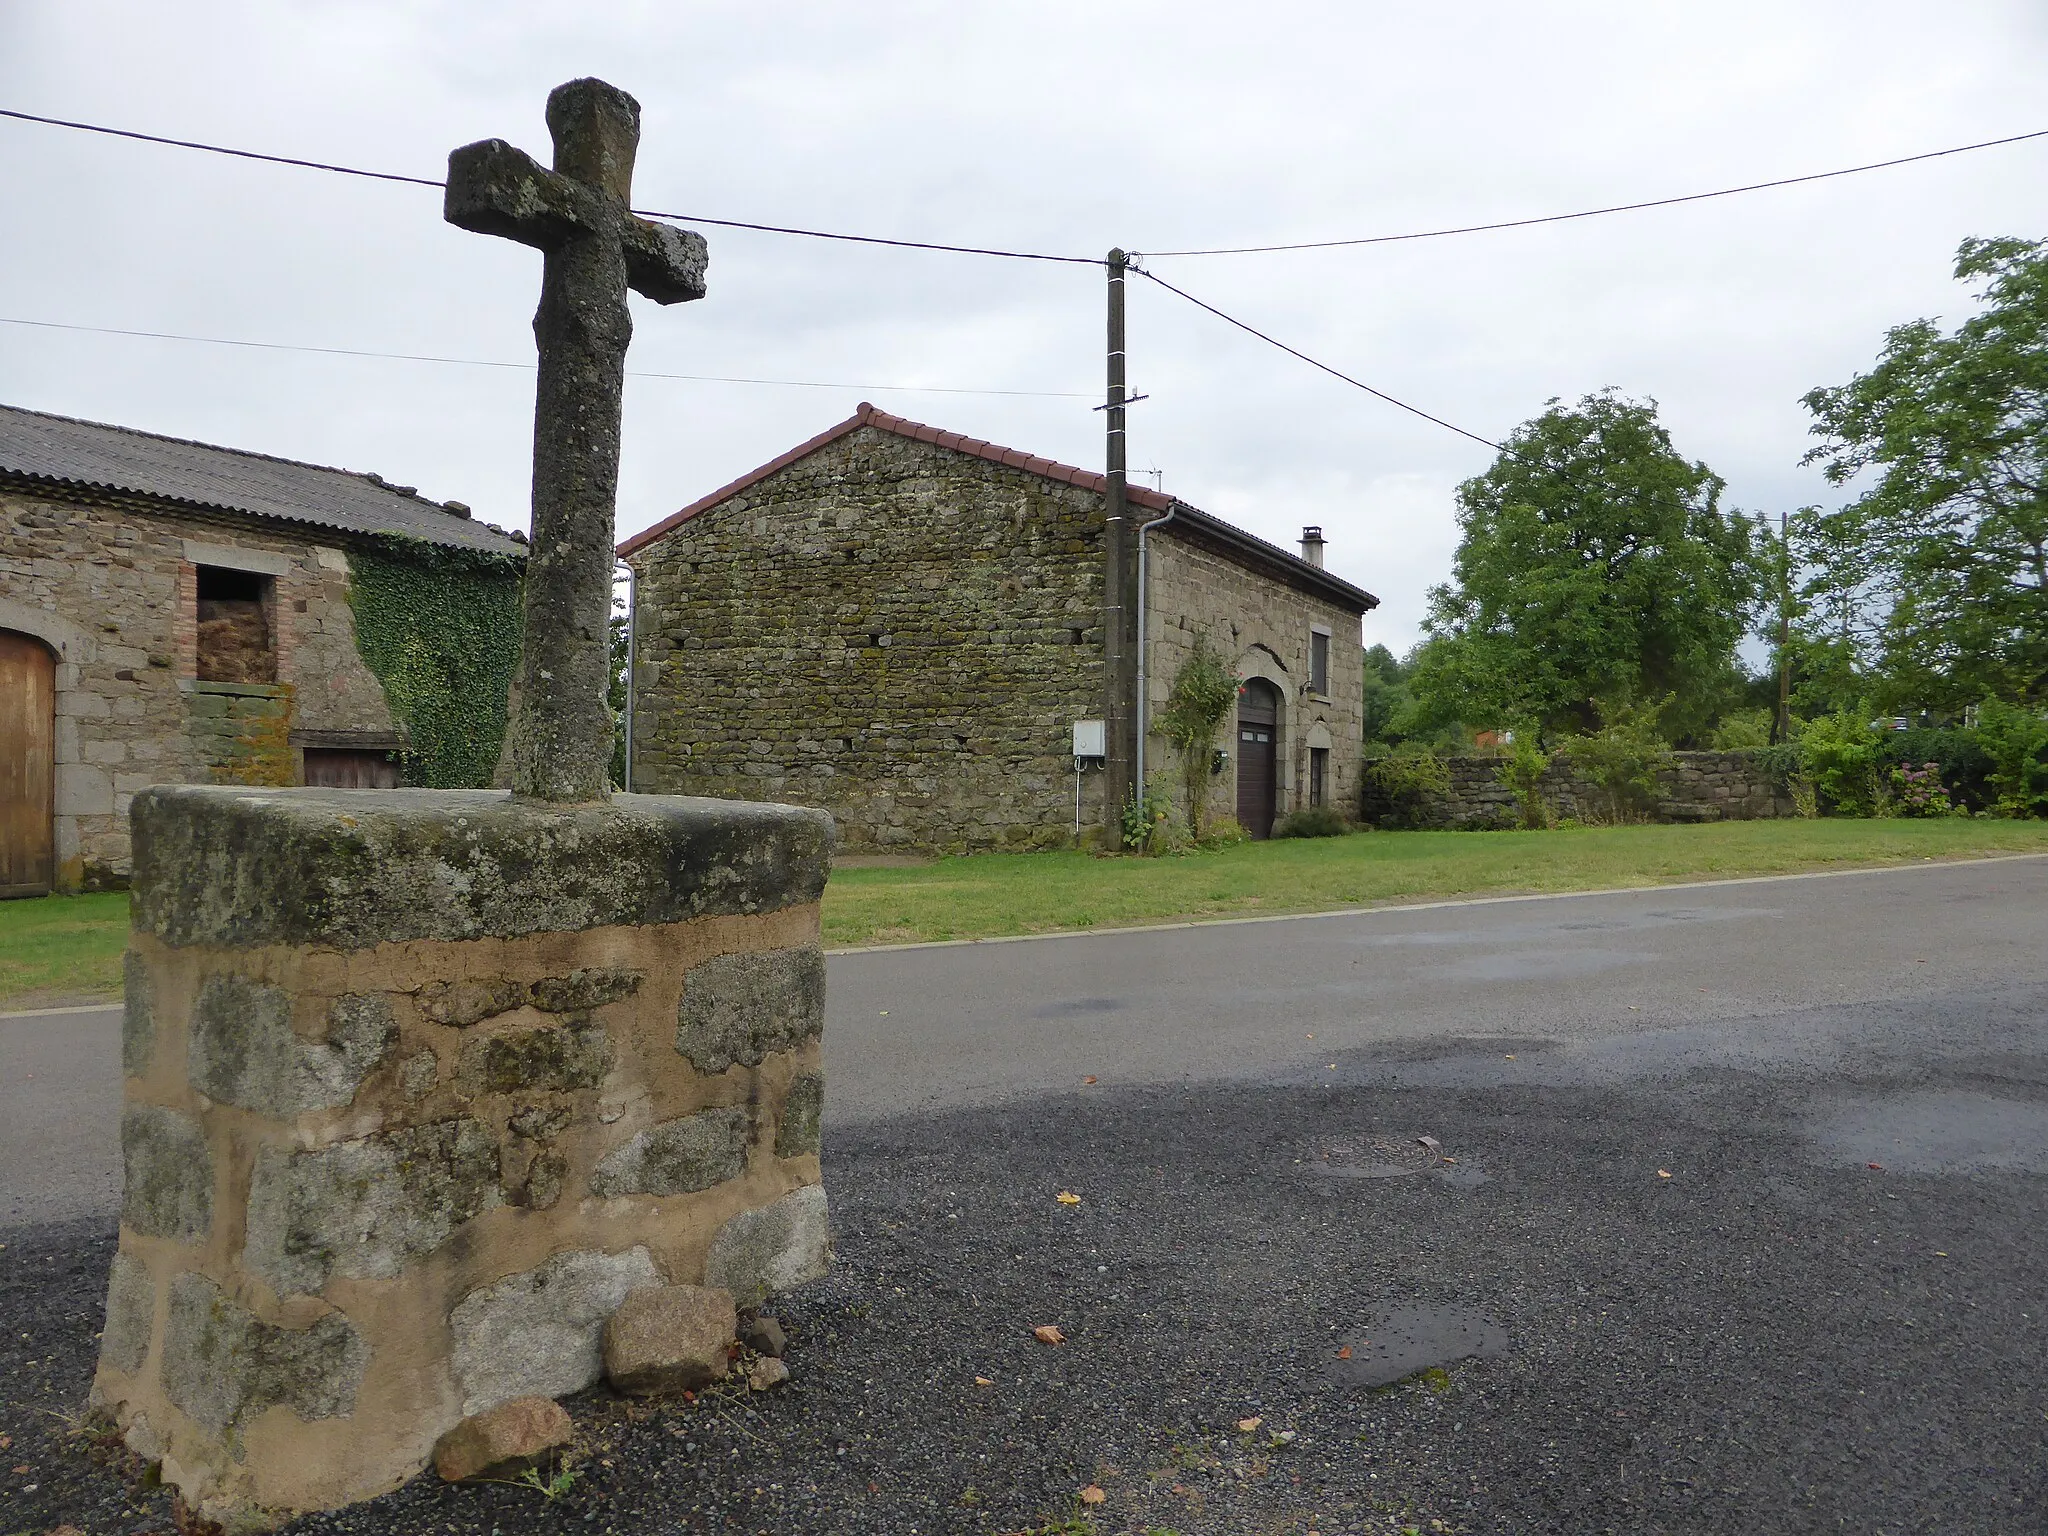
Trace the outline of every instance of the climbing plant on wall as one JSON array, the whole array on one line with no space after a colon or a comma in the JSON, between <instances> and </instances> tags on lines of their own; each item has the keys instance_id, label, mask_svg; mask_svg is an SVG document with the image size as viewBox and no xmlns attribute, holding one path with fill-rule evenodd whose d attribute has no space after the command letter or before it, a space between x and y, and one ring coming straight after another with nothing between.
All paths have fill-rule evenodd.
<instances>
[{"instance_id":1,"label":"climbing plant on wall","mask_svg":"<svg viewBox=\"0 0 2048 1536\"><path fill-rule=\"evenodd\" d=\"M408 741L403 754L406 782L436 788L485 787L491 784L507 722L508 693L519 649L522 564L516 557L444 547L409 537L386 534L350 552L350 596L357 649L380 683Z\"/></svg>"}]
</instances>

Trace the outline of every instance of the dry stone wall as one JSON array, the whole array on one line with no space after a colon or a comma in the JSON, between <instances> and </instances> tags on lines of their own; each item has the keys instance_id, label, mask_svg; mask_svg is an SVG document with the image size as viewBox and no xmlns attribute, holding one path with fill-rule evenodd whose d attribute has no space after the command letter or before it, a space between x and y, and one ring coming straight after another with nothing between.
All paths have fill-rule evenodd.
<instances>
[{"instance_id":1,"label":"dry stone wall","mask_svg":"<svg viewBox=\"0 0 2048 1536\"><path fill-rule=\"evenodd\" d=\"M823 990L817 906L830 856L830 822L814 811L626 796L604 805L547 808L484 792L175 789L148 790L135 801L135 929L126 964L122 1219L94 1393L138 1452L204 1514L221 1520L344 1504L391 1488L423 1467L438 1439L465 1417L520 1398L573 1393L598 1379L603 1325L630 1294L670 1284L725 1286L746 1304L821 1274L829 1242L819 1164Z\"/></svg>"},{"instance_id":2,"label":"dry stone wall","mask_svg":"<svg viewBox=\"0 0 2048 1536\"><path fill-rule=\"evenodd\" d=\"M1661 776L1653 819L1660 822L1696 822L1774 818L1794 814L1792 803L1750 752L1698 751L1674 753L1674 765ZM1457 828L1509 827L1519 824L1518 804L1512 791L1500 781L1501 756L1470 756L1447 759L1451 790L1430 813L1433 825ZM1561 757L1554 757L1541 782L1541 793L1555 817L1599 821L1610 815L1606 792L1576 773ZM1362 793L1362 818L1375 824L1387 818L1393 810L1367 778Z\"/></svg>"},{"instance_id":3,"label":"dry stone wall","mask_svg":"<svg viewBox=\"0 0 2048 1536\"><path fill-rule=\"evenodd\" d=\"M395 727L381 687L355 650L346 549L250 519L172 511L143 498L65 499L48 492L0 489L0 627L36 635L57 653L56 826L58 884L66 889L121 882L129 868L128 808L133 795L151 784L186 782L292 784L301 779L293 733L337 733L395 740ZM198 564L225 560L273 577L267 621L275 641L276 683L198 682Z\"/></svg>"},{"instance_id":4,"label":"dry stone wall","mask_svg":"<svg viewBox=\"0 0 2048 1536\"><path fill-rule=\"evenodd\" d=\"M1101 501L1099 494L871 427L856 430L689 520L632 558L640 576L634 786L659 792L761 799L829 808L848 848L1024 848L1070 841L1075 823L1071 722L1102 716ZM1100 825L1100 774L1084 779L1082 825Z\"/></svg>"}]
</instances>

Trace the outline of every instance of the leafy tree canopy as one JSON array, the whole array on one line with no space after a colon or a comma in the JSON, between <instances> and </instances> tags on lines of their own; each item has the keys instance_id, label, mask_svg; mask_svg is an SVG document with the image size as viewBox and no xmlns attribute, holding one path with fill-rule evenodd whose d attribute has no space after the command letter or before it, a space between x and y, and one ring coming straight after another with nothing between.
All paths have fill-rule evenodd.
<instances>
[{"instance_id":1,"label":"leafy tree canopy","mask_svg":"<svg viewBox=\"0 0 2048 1536\"><path fill-rule=\"evenodd\" d=\"M1816 572L1808 596L1858 604L1873 620L1890 704L1952 708L1984 698L2038 703L2048 699L2048 241L1965 240L1954 267L1957 280L1981 284L1980 310L1950 334L1926 318L1892 329L1876 367L1838 387L1812 390L1804 399L1822 443L1807 456L1839 484L1874 475L1859 500L1803 524L1802 557Z\"/></svg>"},{"instance_id":2,"label":"leafy tree canopy","mask_svg":"<svg viewBox=\"0 0 2048 1536\"><path fill-rule=\"evenodd\" d=\"M1432 638L1419 650L1411 685L1422 717L1485 729L1534 719L1549 732L1599 728L1603 706L1668 697L1663 726L1677 738L1699 733L1741 680L1734 653L1771 582L1772 555L1757 524L1718 505L1724 482L1703 463L1688 461L1675 450L1652 402L1630 401L1610 389L1566 407L1557 402L1513 434L1492 466L1457 491L1461 536L1452 584L1432 589L1426 626Z\"/></svg>"}]
</instances>

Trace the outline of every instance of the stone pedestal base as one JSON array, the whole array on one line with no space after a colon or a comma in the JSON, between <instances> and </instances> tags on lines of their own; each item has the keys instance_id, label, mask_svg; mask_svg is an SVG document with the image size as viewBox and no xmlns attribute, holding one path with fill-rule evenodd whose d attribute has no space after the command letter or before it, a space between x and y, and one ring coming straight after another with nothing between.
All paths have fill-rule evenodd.
<instances>
[{"instance_id":1,"label":"stone pedestal base","mask_svg":"<svg viewBox=\"0 0 2048 1536\"><path fill-rule=\"evenodd\" d=\"M583 807L540 806L491 792L273 791L181 787L150 790L133 803L135 933L127 961L123 1215L95 1392L140 1452L199 1509L214 1516L337 1506L388 1490L423 1468L437 1439L465 1416L524 1395L561 1396L596 1380L604 1321L633 1290L673 1283L728 1285L744 1302L822 1274L828 1247L818 1156L823 975L817 905L829 863L830 819L786 807L643 796Z\"/></svg>"}]
</instances>

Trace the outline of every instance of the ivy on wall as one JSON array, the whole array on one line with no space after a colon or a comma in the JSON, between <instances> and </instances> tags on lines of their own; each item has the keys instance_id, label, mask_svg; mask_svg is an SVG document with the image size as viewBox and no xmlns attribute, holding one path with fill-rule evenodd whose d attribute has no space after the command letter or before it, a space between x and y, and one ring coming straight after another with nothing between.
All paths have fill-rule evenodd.
<instances>
[{"instance_id":1,"label":"ivy on wall","mask_svg":"<svg viewBox=\"0 0 2048 1536\"><path fill-rule=\"evenodd\" d=\"M350 552L350 597L357 649L380 684L408 739L403 758L406 782L436 788L485 787L491 785L507 723L508 695L520 644L522 562L514 556L445 547L402 535L380 535Z\"/></svg>"}]
</instances>

